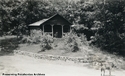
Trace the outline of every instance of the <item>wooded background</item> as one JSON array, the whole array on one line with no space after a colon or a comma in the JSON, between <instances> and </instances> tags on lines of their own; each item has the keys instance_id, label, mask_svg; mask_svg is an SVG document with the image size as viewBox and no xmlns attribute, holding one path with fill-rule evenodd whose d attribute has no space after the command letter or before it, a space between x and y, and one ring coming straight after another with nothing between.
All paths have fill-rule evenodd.
<instances>
[{"instance_id":1,"label":"wooded background","mask_svg":"<svg viewBox=\"0 0 125 76\"><path fill-rule=\"evenodd\" d=\"M68 0L0 0L0 35L8 35L17 34L17 32L21 32L18 34L27 34L28 30L26 29L28 29L27 25L42 19L47 18L57 13L61 14L63 16L68 20L74 24L78 25L80 26L74 27L76 33L84 33L85 28L86 30L94 32L94 35L92 39L92 44L95 45L100 48L112 53L117 53L123 56L125 56L125 0L89 0L91 1L85 0L72 0L74 1ZM85 34L88 35L90 34Z\"/></svg>"}]
</instances>

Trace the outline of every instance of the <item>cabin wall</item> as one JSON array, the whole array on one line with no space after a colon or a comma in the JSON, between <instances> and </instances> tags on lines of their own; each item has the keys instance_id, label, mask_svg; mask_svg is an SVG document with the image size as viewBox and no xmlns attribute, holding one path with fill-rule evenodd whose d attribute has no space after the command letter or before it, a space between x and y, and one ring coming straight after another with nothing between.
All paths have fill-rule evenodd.
<instances>
[{"instance_id":1,"label":"cabin wall","mask_svg":"<svg viewBox=\"0 0 125 76\"><path fill-rule=\"evenodd\" d=\"M29 32L31 37L38 36L42 35L42 31L40 27L35 27L37 26L33 27L29 27Z\"/></svg>"},{"instance_id":2,"label":"cabin wall","mask_svg":"<svg viewBox=\"0 0 125 76\"><path fill-rule=\"evenodd\" d=\"M69 25L64 25L63 28L63 32L66 33L70 32L71 29Z\"/></svg>"}]
</instances>

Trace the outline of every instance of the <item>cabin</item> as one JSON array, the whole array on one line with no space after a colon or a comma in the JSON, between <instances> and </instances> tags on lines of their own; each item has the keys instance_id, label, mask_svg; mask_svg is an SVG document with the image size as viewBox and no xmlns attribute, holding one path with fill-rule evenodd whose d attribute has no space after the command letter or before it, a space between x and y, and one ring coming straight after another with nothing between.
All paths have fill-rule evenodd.
<instances>
[{"instance_id":1,"label":"cabin","mask_svg":"<svg viewBox=\"0 0 125 76\"><path fill-rule=\"evenodd\" d=\"M61 38L65 36L66 34L71 32L71 27L72 23L71 23L63 17L61 15L57 14L53 15L52 17L38 21L34 23L30 24L29 24L28 28L29 26L29 32L32 32L30 31L36 29L37 30L41 30L42 32L43 33L40 35L45 35L46 34L51 36L55 38Z\"/></svg>"}]
</instances>

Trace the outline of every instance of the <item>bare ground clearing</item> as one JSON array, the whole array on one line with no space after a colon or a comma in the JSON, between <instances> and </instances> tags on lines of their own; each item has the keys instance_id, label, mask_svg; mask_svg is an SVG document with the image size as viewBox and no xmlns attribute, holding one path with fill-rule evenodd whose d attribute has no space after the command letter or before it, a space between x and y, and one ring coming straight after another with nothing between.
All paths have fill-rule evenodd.
<instances>
[{"instance_id":1,"label":"bare ground clearing","mask_svg":"<svg viewBox=\"0 0 125 76\"><path fill-rule=\"evenodd\" d=\"M100 70L91 69L86 67L82 65L78 65L73 63L68 63L60 61L52 61L37 59L25 56L19 55L15 55L11 56L0 56L0 76L2 76L2 73L42 73L46 75L44 76L84 76L82 75L87 76L100 76ZM119 70L121 71L113 71L112 74L114 76L123 76L125 75L125 71L123 70Z\"/></svg>"}]
</instances>

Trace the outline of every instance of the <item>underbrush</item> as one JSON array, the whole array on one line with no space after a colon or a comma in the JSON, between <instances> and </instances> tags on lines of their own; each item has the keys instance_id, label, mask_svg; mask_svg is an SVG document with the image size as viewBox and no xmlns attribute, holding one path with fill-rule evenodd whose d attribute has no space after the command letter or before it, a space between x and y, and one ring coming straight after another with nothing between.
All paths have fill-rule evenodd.
<instances>
[{"instance_id":1,"label":"underbrush","mask_svg":"<svg viewBox=\"0 0 125 76\"><path fill-rule=\"evenodd\" d=\"M34 31L34 34L30 36L23 36L20 42L21 43L27 43L31 45L34 44L40 44L40 48L41 48L40 52L47 50L49 50L54 48L56 50L60 50L61 49L66 51L64 52L75 52L79 51L81 46L86 45L87 46L89 44L85 36L86 35L81 34L78 38L77 34L73 33L68 34L64 37L60 39L51 37L50 35L41 35L41 33L39 30L38 32Z\"/></svg>"},{"instance_id":2,"label":"underbrush","mask_svg":"<svg viewBox=\"0 0 125 76\"><path fill-rule=\"evenodd\" d=\"M41 43L40 48L41 46L41 51L49 50L52 49L53 38L50 36L45 36L41 38Z\"/></svg>"},{"instance_id":3,"label":"underbrush","mask_svg":"<svg viewBox=\"0 0 125 76\"><path fill-rule=\"evenodd\" d=\"M32 30L32 33L31 31L30 36L25 36L24 34L21 38L21 39L20 43L24 43L33 44L39 44L41 41L42 35L42 31L40 30Z\"/></svg>"},{"instance_id":4,"label":"underbrush","mask_svg":"<svg viewBox=\"0 0 125 76\"><path fill-rule=\"evenodd\" d=\"M97 61L102 60L106 61L110 61L114 63L115 66L117 66L117 69L125 69L125 58L120 57L114 54L110 54L107 52L103 51L100 49L96 47L91 45L90 47L89 44L91 44L87 41L86 36L82 34L78 36L76 35L78 34L73 33L69 33L71 34L68 34L64 37L61 39L55 39L49 35L44 36L40 34L36 35L32 36L34 37L28 36L24 36L24 38L22 38L22 41L25 43L32 44L30 45L35 44L40 44L41 51L40 49L39 52L47 52L49 50L51 51L53 48L55 51L52 52L60 52L58 51L55 50L64 50L62 53L62 55L69 53L69 54L74 53L80 51L82 51L80 52L84 54L81 56L84 56L88 58L95 58L93 57L97 56Z\"/></svg>"},{"instance_id":5,"label":"underbrush","mask_svg":"<svg viewBox=\"0 0 125 76\"><path fill-rule=\"evenodd\" d=\"M69 34L64 37L63 44L64 46L61 48L63 49L67 52L76 52L81 50L80 47L84 45L88 45L88 42L86 38L85 39L85 35L81 34L80 36L76 36L78 35L74 33L71 33Z\"/></svg>"},{"instance_id":6,"label":"underbrush","mask_svg":"<svg viewBox=\"0 0 125 76\"><path fill-rule=\"evenodd\" d=\"M117 68L117 70L121 69L125 70L125 66L124 68L125 64L125 58L121 56L118 56L118 55L114 53L115 54L111 54L105 51L103 51L100 49L94 46L90 46L91 48L90 49L94 50L89 52L87 50L86 56L89 57L93 58L95 61L101 61L99 60L107 62L112 62L114 65L116 70Z\"/></svg>"},{"instance_id":7,"label":"underbrush","mask_svg":"<svg viewBox=\"0 0 125 76\"><path fill-rule=\"evenodd\" d=\"M70 52L77 52L79 49L79 41L78 43L79 39L78 36L75 36L77 35L72 33L66 36L65 37L64 42L64 46L63 47L65 51Z\"/></svg>"},{"instance_id":8,"label":"underbrush","mask_svg":"<svg viewBox=\"0 0 125 76\"><path fill-rule=\"evenodd\" d=\"M0 40L0 46L1 50L0 51L0 55L4 55L9 54L14 52L12 51L18 48L18 42L17 38L9 38L11 39L6 39Z\"/></svg>"},{"instance_id":9,"label":"underbrush","mask_svg":"<svg viewBox=\"0 0 125 76\"><path fill-rule=\"evenodd\" d=\"M43 51L52 49L53 38L52 37L48 35L49 36L45 36L41 35L42 36L37 36L33 37L29 36L24 36L20 42L21 43L25 44L25 43L29 45L35 45L33 44L38 45L40 44L40 48L42 49L38 52L43 52Z\"/></svg>"},{"instance_id":10,"label":"underbrush","mask_svg":"<svg viewBox=\"0 0 125 76\"><path fill-rule=\"evenodd\" d=\"M32 30L31 34L29 35L31 36L22 36L21 41L20 39L20 43L26 44L25 43L29 45L37 44L35 45L40 44L40 46L41 50L38 52L43 52L43 51L52 49L52 45L51 45L53 42L53 38L49 35L42 35L42 31L40 30Z\"/></svg>"}]
</instances>

